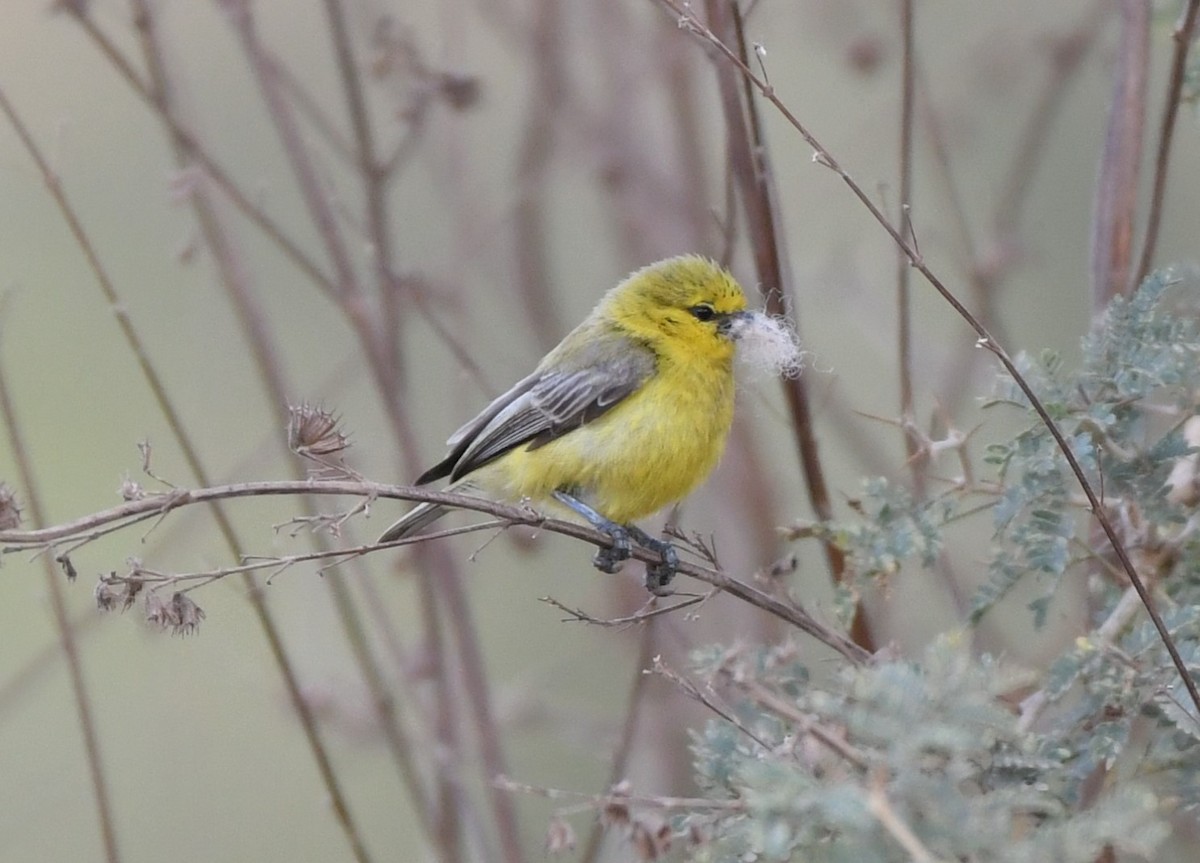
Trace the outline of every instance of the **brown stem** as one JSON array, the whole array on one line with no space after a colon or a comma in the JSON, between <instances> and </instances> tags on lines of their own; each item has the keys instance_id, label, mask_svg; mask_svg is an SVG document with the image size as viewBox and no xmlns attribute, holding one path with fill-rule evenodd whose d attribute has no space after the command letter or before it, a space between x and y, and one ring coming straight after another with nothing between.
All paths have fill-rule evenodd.
<instances>
[{"instance_id":1,"label":"brown stem","mask_svg":"<svg viewBox=\"0 0 1200 863\"><path fill-rule=\"evenodd\" d=\"M902 66L899 161L899 212L897 221L904 233L911 236L912 162L914 115L914 15L913 0L903 0L901 8ZM912 366L910 272L909 262L901 251L897 250L898 371L899 379L900 414L902 418L906 459L912 468L914 487L918 488L918 496L922 494L918 487L923 485L923 464L916 458L920 442L906 429L915 421L913 401Z\"/></svg>"},{"instance_id":2,"label":"brown stem","mask_svg":"<svg viewBox=\"0 0 1200 863\"><path fill-rule=\"evenodd\" d=\"M1120 33L1111 104L1097 182L1091 237L1092 312L1098 316L1113 298L1129 290L1133 260L1133 225L1137 202L1137 180L1140 167L1146 108L1146 85L1149 57L1150 0L1120 0Z\"/></svg>"},{"instance_id":3,"label":"brown stem","mask_svg":"<svg viewBox=\"0 0 1200 863\"><path fill-rule=\"evenodd\" d=\"M719 66L717 70L731 161L741 193L760 283L778 288L766 295L766 307L770 314L785 314L783 295L790 292L791 280L785 269L773 172L755 101L748 93L741 93L741 83L735 68ZM802 375L781 381L810 502L819 520L830 521L834 516L820 456L806 380ZM707 0L706 9L710 22L732 34L740 53L740 63L746 67L746 47L738 5L724 0ZM853 617L850 630L852 639L870 653L874 650L874 640L864 610L859 606ZM839 585L845 578L845 556L833 542L824 542L823 546L832 581Z\"/></svg>"},{"instance_id":4,"label":"brown stem","mask_svg":"<svg viewBox=\"0 0 1200 863\"><path fill-rule=\"evenodd\" d=\"M1189 0L1180 20L1172 34L1174 45L1171 67L1159 133L1152 198L1136 280L1139 284L1148 274L1152 266L1165 202L1166 183L1173 139L1182 92L1187 73L1187 59L1196 31L1197 19L1200 14L1200 0Z\"/></svg>"}]
</instances>

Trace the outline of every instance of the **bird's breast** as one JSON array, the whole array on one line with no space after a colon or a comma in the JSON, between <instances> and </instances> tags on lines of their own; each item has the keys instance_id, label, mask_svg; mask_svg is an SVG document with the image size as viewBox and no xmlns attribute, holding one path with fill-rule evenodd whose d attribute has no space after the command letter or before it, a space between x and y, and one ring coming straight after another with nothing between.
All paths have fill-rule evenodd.
<instances>
[{"instance_id":1,"label":"bird's breast","mask_svg":"<svg viewBox=\"0 0 1200 863\"><path fill-rule=\"evenodd\" d=\"M733 416L734 392L732 373L726 364L663 367L636 392L603 416L534 450L517 449L497 465L507 496L545 500L555 489L568 489L607 517L622 524L641 519L684 497L706 478L717 463L724 448Z\"/></svg>"}]
</instances>

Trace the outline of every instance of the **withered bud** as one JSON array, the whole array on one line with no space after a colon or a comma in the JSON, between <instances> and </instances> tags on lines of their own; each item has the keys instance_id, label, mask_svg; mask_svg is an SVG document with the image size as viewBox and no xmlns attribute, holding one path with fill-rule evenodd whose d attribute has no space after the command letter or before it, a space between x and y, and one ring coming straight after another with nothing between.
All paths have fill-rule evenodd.
<instances>
[{"instance_id":1,"label":"withered bud","mask_svg":"<svg viewBox=\"0 0 1200 863\"><path fill-rule=\"evenodd\" d=\"M147 495L143 486L126 475L122 479L118 492L122 499L128 502L142 499Z\"/></svg>"},{"instance_id":2,"label":"withered bud","mask_svg":"<svg viewBox=\"0 0 1200 863\"><path fill-rule=\"evenodd\" d=\"M126 611L134 605L136 598L140 593L144 587L144 582L140 581L127 581L124 585L122 600L122 612Z\"/></svg>"},{"instance_id":3,"label":"withered bud","mask_svg":"<svg viewBox=\"0 0 1200 863\"><path fill-rule=\"evenodd\" d=\"M132 606L145 585L141 580L129 580L125 578L118 578L115 572L111 572L109 576L100 576L94 594L99 609L106 611L115 610L119 604L121 612L127 611Z\"/></svg>"},{"instance_id":4,"label":"withered bud","mask_svg":"<svg viewBox=\"0 0 1200 863\"><path fill-rule=\"evenodd\" d=\"M348 437L337 429L338 417L332 413L319 407L304 403L298 406L289 406L288 437L288 445L291 450L301 456L325 456L341 452L349 446Z\"/></svg>"},{"instance_id":5,"label":"withered bud","mask_svg":"<svg viewBox=\"0 0 1200 863\"><path fill-rule=\"evenodd\" d=\"M63 554L56 556L55 560L60 564L69 582L73 582L77 579L78 573L73 563L67 554Z\"/></svg>"},{"instance_id":6,"label":"withered bud","mask_svg":"<svg viewBox=\"0 0 1200 863\"><path fill-rule=\"evenodd\" d=\"M152 457L152 446L148 440L142 440L137 443L137 447L142 459L142 468L145 473L150 474L151 461Z\"/></svg>"},{"instance_id":7,"label":"withered bud","mask_svg":"<svg viewBox=\"0 0 1200 863\"><path fill-rule=\"evenodd\" d=\"M17 503L15 494L6 483L0 481L0 530L10 530L19 527L21 523L21 510Z\"/></svg>"},{"instance_id":8,"label":"withered bud","mask_svg":"<svg viewBox=\"0 0 1200 863\"><path fill-rule=\"evenodd\" d=\"M555 816L550 822L547 831L545 843L545 850L547 854L557 854L573 850L576 846L577 838L574 830L569 823L559 816Z\"/></svg>"},{"instance_id":9,"label":"withered bud","mask_svg":"<svg viewBox=\"0 0 1200 863\"><path fill-rule=\"evenodd\" d=\"M630 823L631 815L628 805L617 801L611 800L604 805L599 814L600 821L605 827L612 828L624 827Z\"/></svg>"}]
</instances>

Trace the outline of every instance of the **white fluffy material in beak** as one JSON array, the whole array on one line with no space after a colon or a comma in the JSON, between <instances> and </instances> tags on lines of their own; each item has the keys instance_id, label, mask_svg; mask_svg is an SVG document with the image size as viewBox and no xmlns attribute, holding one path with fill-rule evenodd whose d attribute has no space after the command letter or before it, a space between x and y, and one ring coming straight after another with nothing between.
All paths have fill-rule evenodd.
<instances>
[{"instance_id":1,"label":"white fluffy material in beak","mask_svg":"<svg viewBox=\"0 0 1200 863\"><path fill-rule=\"evenodd\" d=\"M796 378L802 371L804 353L801 349L797 335L785 317L770 315L757 311L740 314L732 330L737 343L736 356L740 363L749 366L755 373Z\"/></svg>"}]
</instances>

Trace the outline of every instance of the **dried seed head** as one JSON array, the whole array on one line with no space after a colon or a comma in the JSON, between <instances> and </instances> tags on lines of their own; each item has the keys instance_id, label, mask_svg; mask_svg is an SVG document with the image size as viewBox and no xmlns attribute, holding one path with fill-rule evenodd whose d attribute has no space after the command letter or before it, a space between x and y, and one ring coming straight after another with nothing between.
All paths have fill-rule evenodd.
<instances>
[{"instance_id":1,"label":"dried seed head","mask_svg":"<svg viewBox=\"0 0 1200 863\"><path fill-rule=\"evenodd\" d=\"M319 457L334 454L345 450L349 445L348 437L337 429L338 417L322 408L305 403L289 407L288 435L289 448L299 455L309 457L314 456Z\"/></svg>"},{"instance_id":2,"label":"dried seed head","mask_svg":"<svg viewBox=\"0 0 1200 863\"><path fill-rule=\"evenodd\" d=\"M0 530L13 530L21 525L21 510L17 504L15 494L6 483L0 481Z\"/></svg>"},{"instance_id":3,"label":"dried seed head","mask_svg":"<svg viewBox=\"0 0 1200 863\"><path fill-rule=\"evenodd\" d=\"M172 598L171 604L174 617L178 622L173 630L173 634L184 635L196 634L200 624L206 617L205 613L192 599L182 592L177 592Z\"/></svg>"},{"instance_id":4,"label":"dried seed head","mask_svg":"<svg viewBox=\"0 0 1200 863\"><path fill-rule=\"evenodd\" d=\"M152 592L146 596L144 604L146 619L150 624L160 628L165 628L171 624L169 606L158 593Z\"/></svg>"},{"instance_id":5,"label":"dried seed head","mask_svg":"<svg viewBox=\"0 0 1200 863\"><path fill-rule=\"evenodd\" d=\"M162 629L170 629L173 635L193 635L198 629L200 623L207 616L200 607L184 593L176 592L169 601L164 601L156 592L150 592L145 601L146 620L150 623Z\"/></svg>"}]
</instances>

